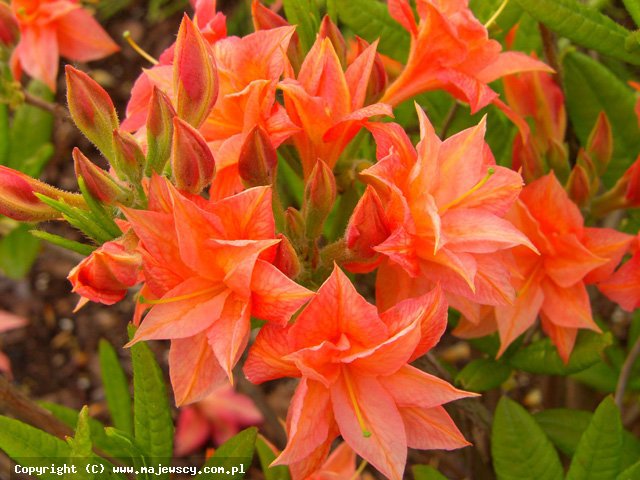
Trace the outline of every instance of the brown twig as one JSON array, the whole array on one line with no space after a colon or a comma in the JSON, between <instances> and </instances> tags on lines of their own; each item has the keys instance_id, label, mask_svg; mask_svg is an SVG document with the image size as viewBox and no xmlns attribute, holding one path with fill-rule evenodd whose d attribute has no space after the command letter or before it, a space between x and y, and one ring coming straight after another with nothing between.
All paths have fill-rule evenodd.
<instances>
[{"instance_id":1,"label":"brown twig","mask_svg":"<svg viewBox=\"0 0 640 480\"><path fill-rule=\"evenodd\" d=\"M558 60L554 35L544 24L540 23L539 28L542 40L545 57L548 64L555 70L554 77L555 81L560 85L562 84L562 74L560 65Z\"/></svg>"},{"instance_id":2,"label":"brown twig","mask_svg":"<svg viewBox=\"0 0 640 480\"><path fill-rule=\"evenodd\" d=\"M636 340L627 357L622 367L616 388L615 395L615 402L619 409L622 410L623 400L624 396L630 377L633 365L640 355L640 335Z\"/></svg>"},{"instance_id":3,"label":"brown twig","mask_svg":"<svg viewBox=\"0 0 640 480\"><path fill-rule=\"evenodd\" d=\"M440 133L440 138L444 140L453 121L456 115L459 108L459 103L456 101L451 107L447 114L442 126Z\"/></svg>"},{"instance_id":4,"label":"brown twig","mask_svg":"<svg viewBox=\"0 0 640 480\"><path fill-rule=\"evenodd\" d=\"M69 119L69 113L67 109L61 105L53 102L50 102L30 93L26 90L23 90L23 92L25 103L36 107L49 112L55 116L60 118Z\"/></svg>"}]
</instances>

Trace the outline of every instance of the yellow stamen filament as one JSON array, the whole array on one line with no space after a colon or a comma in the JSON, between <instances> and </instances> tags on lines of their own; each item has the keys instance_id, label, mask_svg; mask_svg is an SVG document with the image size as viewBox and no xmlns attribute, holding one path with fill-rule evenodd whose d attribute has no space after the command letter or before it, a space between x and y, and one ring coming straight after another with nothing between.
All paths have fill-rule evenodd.
<instances>
[{"instance_id":1,"label":"yellow stamen filament","mask_svg":"<svg viewBox=\"0 0 640 480\"><path fill-rule=\"evenodd\" d=\"M368 464L369 463L365 460L362 460L358 468L354 474L350 479L351 480L356 480L362 473Z\"/></svg>"},{"instance_id":2,"label":"yellow stamen filament","mask_svg":"<svg viewBox=\"0 0 640 480\"><path fill-rule=\"evenodd\" d=\"M207 289L180 296L166 298L156 299L147 299L140 295L140 302L144 304L151 305L166 304L181 301L191 299L203 295L213 293L219 290L219 287L214 287Z\"/></svg>"},{"instance_id":3,"label":"yellow stamen filament","mask_svg":"<svg viewBox=\"0 0 640 480\"><path fill-rule=\"evenodd\" d=\"M371 436L371 432L367 430L366 423L363 416L357 401L353 386L351 380L350 376L346 368L342 371L344 372L344 377L347 388L348 394L354 408L357 420L360 426L362 433L365 438L369 438Z\"/></svg>"},{"instance_id":4,"label":"yellow stamen filament","mask_svg":"<svg viewBox=\"0 0 640 480\"><path fill-rule=\"evenodd\" d=\"M495 172L494 168L490 167L488 170L486 175L475 185L469 190L463 194L459 197L450 202L443 207L439 209L441 214L450 208L458 204L464 200L482 187L491 177Z\"/></svg>"},{"instance_id":5,"label":"yellow stamen filament","mask_svg":"<svg viewBox=\"0 0 640 480\"><path fill-rule=\"evenodd\" d=\"M496 11L491 17L484 25L484 27L488 29L497 19L504 10L508 4L509 0L504 0L497 10Z\"/></svg>"},{"instance_id":6,"label":"yellow stamen filament","mask_svg":"<svg viewBox=\"0 0 640 480\"><path fill-rule=\"evenodd\" d=\"M123 37L129 44L133 49L135 51L141 56L152 64L157 65L159 64L158 60L142 49L133 39L129 31L125 31L123 34Z\"/></svg>"}]
</instances>

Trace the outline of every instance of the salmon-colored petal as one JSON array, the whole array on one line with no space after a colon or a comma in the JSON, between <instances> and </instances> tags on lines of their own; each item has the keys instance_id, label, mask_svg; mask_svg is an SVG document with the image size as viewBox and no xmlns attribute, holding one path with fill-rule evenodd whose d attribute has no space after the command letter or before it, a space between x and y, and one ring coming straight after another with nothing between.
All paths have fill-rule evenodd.
<instances>
[{"instance_id":1,"label":"salmon-colored petal","mask_svg":"<svg viewBox=\"0 0 640 480\"><path fill-rule=\"evenodd\" d=\"M337 424L344 439L358 454L391 480L402 480L407 455L406 435L402 419L392 398L374 377L347 376L348 381L343 374L340 381L331 388L331 398Z\"/></svg>"},{"instance_id":2,"label":"salmon-colored petal","mask_svg":"<svg viewBox=\"0 0 640 480\"><path fill-rule=\"evenodd\" d=\"M452 450L465 447L471 445L464 437L443 407L435 407L426 409L413 407L400 407L399 410L404 422L407 440L407 444L410 448L423 449L433 449Z\"/></svg>"},{"instance_id":3,"label":"salmon-colored petal","mask_svg":"<svg viewBox=\"0 0 640 480\"><path fill-rule=\"evenodd\" d=\"M591 271L606 264L608 259L596 255L586 248L578 239L575 235L571 234L557 235L553 239L554 255L547 255L544 259L544 268L548 275L553 279L555 283L562 287L569 287L583 280L586 275Z\"/></svg>"},{"instance_id":4,"label":"salmon-colored petal","mask_svg":"<svg viewBox=\"0 0 640 480\"><path fill-rule=\"evenodd\" d=\"M287 427L288 439L287 446L273 464L280 465L298 462L313 453L316 448L324 444L332 430L333 416L329 392L323 385L317 382L303 378L300 382L291 401L287 417Z\"/></svg>"},{"instance_id":5,"label":"salmon-colored petal","mask_svg":"<svg viewBox=\"0 0 640 480\"><path fill-rule=\"evenodd\" d=\"M360 108L364 105L368 86L375 60L378 41L377 39L363 51L347 68L345 72L345 79L351 95L351 109L356 110Z\"/></svg>"},{"instance_id":6,"label":"salmon-colored petal","mask_svg":"<svg viewBox=\"0 0 640 480\"><path fill-rule=\"evenodd\" d=\"M559 326L546 315L542 312L541 317L541 324L544 331L551 339L554 345L557 347L559 355L565 364L569 362L570 355L574 347L577 335L577 328Z\"/></svg>"},{"instance_id":7,"label":"salmon-colored petal","mask_svg":"<svg viewBox=\"0 0 640 480\"><path fill-rule=\"evenodd\" d=\"M550 322L557 326L568 328L585 328L600 332L600 328L595 323L592 317L590 300L584 283L580 282L570 287L561 287L548 279L542 282L542 287L544 294L544 301L542 307L542 311Z\"/></svg>"},{"instance_id":8,"label":"salmon-colored petal","mask_svg":"<svg viewBox=\"0 0 640 480\"><path fill-rule=\"evenodd\" d=\"M325 479L324 477L313 480L329 480L331 476L341 478L350 478L355 474L356 468L356 457L355 453L348 444L343 442L333 451L327 460L322 466L322 473L326 473L329 477Z\"/></svg>"},{"instance_id":9,"label":"salmon-colored petal","mask_svg":"<svg viewBox=\"0 0 640 480\"><path fill-rule=\"evenodd\" d=\"M243 371L249 380L254 383L260 383L282 377L296 377L300 375L298 370L293 361L286 357L292 350L289 344L288 335L289 327L282 327L272 324L267 324L260 331L255 342L249 350L248 357L244 364Z\"/></svg>"},{"instance_id":10,"label":"salmon-colored petal","mask_svg":"<svg viewBox=\"0 0 640 480\"><path fill-rule=\"evenodd\" d=\"M61 55L74 61L85 62L99 59L112 54L118 51L119 47L111 38L95 19L85 9L74 9L58 19L56 23L57 35L60 53Z\"/></svg>"},{"instance_id":11,"label":"salmon-colored petal","mask_svg":"<svg viewBox=\"0 0 640 480\"><path fill-rule=\"evenodd\" d=\"M398 408L409 407L432 408L462 398L477 396L475 394L457 389L447 382L409 365L406 365L392 375L378 378L381 384L393 398Z\"/></svg>"},{"instance_id":12,"label":"salmon-colored petal","mask_svg":"<svg viewBox=\"0 0 640 480\"><path fill-rule=\"evenodd\" d=\"M143 321L130 344L143 340L183 338L192 336L204 330L221 315L225 301L229 294L228 290L222 285L213 285L196 277L186 280L175 288L171 290L154 305Z\"/></svg>"},{"instance_id":13,"label":"salmon-colored petal","mask_svg":"<svg viewBox=\"0 0 640 480\"><path fill-rule=\"evenodd\" d=\"M205 333L200 333L192 337L172 340L169 355L169 372L177 406L195 402L204 398L218 387L228 383L227 377L217 361L209 344Z\"/></svg>"},{"instance_id":14,"label":"salmon-colored petal","mask_svg":"<svg viewBox=\"0 0 640 480\"><path fill-rule=\"evenodd\" d=\"M0 310L0 332L8 331L17 328L24 326L29 322L26 318L4 311Z\"/></svg>"},{"instance_id":15,"label":"salmon-colored petal","mask_svg":"<svg viewBox=\"0 0 640 480\"><path fill-rule=\"evenodd\" d=\"M521 52L510 51L500 53L496 60L477 73L477 77L484 83L490 83L504 76L522 72L534 71L550 73L554 73L553 69L543 62Z\"/></svg>"},{"instance_id":16,"label":"salmon-colored petal","mask_svg":"<svg viewBox=\"0 0 640 480\"><path fill-rule=\"evenodd\" d=\"M209 425L207 421L199 412L195 407L189 406L181 409L176 423L176 427L174 439L174 454L177 456L184 456L193 453L206 444L211 434Z\"/></svg>"},{"instance_id":17,"label":"salmon-colored petal","mask_svg":"<svg viewBox=\"0 0 640 480\"><path fill-rule=\"evenodd\" d=\"M275 226L273 215L271 198L272 194L270 187L255 187L211 204L210 211L219 217L228 239L260 239L273 238L275 234Z\"/></svg>"},{"instance_id":18,"label":"salmon-colored petal","mask_svg":"<svg viewBox=\"0 0 640 480\"><path fill-rule=\"evenodd\" d=\"M636 253L631 259L624 264L607 280L599 284L598 287L608 298L617 303L625 310L631 312L640 307L640 254Z\"/></svg>"},{"instance_id":19,"label":"salmon-colored petal","mask_svg":"<svg viewBox=\"0 0 640 480\"><path fill-rule=\"evenodd\" d=\"M519 291L513 305L501 305L495 307L495 316L500 337L500 349L497 356L501 356L504 352L514 340L534 324L542 305L544 299L544 295L539 283L539 278L532 278L527 281L527 286Z\"/></svg>"},{"instance_id":20,"label":"salmon-colored petal","mask_svg":"<svg viewBox=\"0 0 640 480\"><path fill-rule=\"evenodd\" d=\"M28 75L45 83L52 91L56 91L56 81L58 69L59 55L58 45L55 28L50 25L40 27L35 27L21 28L21 38L16 50L16 54L22 68Z\"/></svg>"},{"instance_id":21,"label":"salmon-colored petal","mask_svg":"<svg viewBox=\"0 0 640 480\"><path fill-rule=\"evenodd\" d=\"M583 243L586 248L595 255L599 257L608 259L607 263L593 270L586 275L584 279L587 284L597 283L605 280L610 277L628 250L634 237L610 228L585 228Z\"/></svg>"},{"instance_id":22,"label":"salmon-colored petal","mask_svg":"<svg viewBox=\"0 0 640 480\"><path fill-rule=\"evenodd\" d=\"M257 260L251 281L252 301L252 316L285 325L291 317L314 293L299 285L290 279L274 266L262 260Z\"/></svg>"},{"instance_id":23,"label":"salmon-colored petal","mask_svg":"<svg viewBox=\"0 0 640 480\"><path fill-rule=\"evenodd\" d=\"M421 277L413 278L402 268L394 263L386 260L380 264L377 272L376 281L376 303L379 310L383 311L389 309L401 301L412 297L416 297L423 294L433 287L433 283Z\"/></svg>"}]
</instances>

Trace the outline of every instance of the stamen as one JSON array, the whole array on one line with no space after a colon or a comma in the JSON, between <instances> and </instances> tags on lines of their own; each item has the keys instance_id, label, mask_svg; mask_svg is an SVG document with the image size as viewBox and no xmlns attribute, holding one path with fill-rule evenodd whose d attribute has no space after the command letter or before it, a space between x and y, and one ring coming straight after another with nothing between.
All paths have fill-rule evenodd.
<instances>
[{"instance_id":1,"label":"stamen","mask_svg":"<svg viewBox=\"0 0 640 480\"><path fill-rule=\"evenodd\" d=\"M481 188L491 177L495 172L495 168L491 167L487 170L487 174L475 185L469 190L454 200L450 202L443 207L439 209L441 214L447 210L453 206L457 205L469 196Z\"/></svg>"},{"instance_id":2,"label":"stamen","mask_svg":"<svg viewBox=\"0 0 640 480\"><path fill-rule=\"evenodd\" d=\"M213 287L208 289L207 289L180 296L166 298L156 299L147 299L141 295L139 297L141 303L149 305L167 304L170 303L186 300L210 293L213 293L219 290L219 287Z\"/></svg>"},{"instance_id":3,"label":"stamen","mask_svg":"<svg viewBox=\"0 0 640 480\"><path fill-rule=\"evenodd\" d=\"M363 459L360 464L358 468L354 474L350 479L351 480L355 480L360 477L360 476L368 464L368 462L367 461Z\"/></svg>"},{"instance_id":4,"label":"stamen","mask_svg":"<svg viewBox=\"0 0 640 480\"><path fill-rule=\"evenodd\" d=\"M158 65L159 61L152 56L141 48L133 39L130 32L128 30L123 33L123 37L136 52L145 59L154 65Z\"/></svg>"},{"instance_id":5,"label":"stamen","mask_svg":"<svg viewBox=\"0 0 640 480\"><path fill-rule=\"evenodd\" d=\"M488 29L497 19L504 10L508 4L509 0L504 0L497 10L496 11L491 17L484 25L484 27Z\"/></svg>"},{"instance_id":6,"label":"stamen","mask_svg":"<svg viewBox=\"0 0 640 480\"><path fill-rule=\"evenodd\" d=\"M366 423L363 416L357 401L354 390L351 380L350 376L346 368L343 370L345 382L347 386L348 393L356 414L357 420L360 426L362 433L365 438L369 438L371 436L371 432L367 430Z\"/></svg>"}]
</instances>

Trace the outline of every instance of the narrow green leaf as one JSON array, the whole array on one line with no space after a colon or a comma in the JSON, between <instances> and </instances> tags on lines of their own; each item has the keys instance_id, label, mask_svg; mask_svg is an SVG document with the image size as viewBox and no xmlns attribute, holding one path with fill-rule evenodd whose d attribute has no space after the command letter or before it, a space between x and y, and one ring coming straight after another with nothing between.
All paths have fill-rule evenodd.
<instances>
[{"instance_id":1,"label":"narrow green leaf","mask_svg":"<svg viewBox=\"0 0 640 480\"><path fill-rule=\"evenodd\" d=\"M256 442L256 449L263 472L266 480L290 480L290 475L289 468L284 465L270 467L270 464L276 459L276 454L261 435L258 435Z\"/></svg>"},{"instance_id":2,"label":"narrow green leaf","mask_svg":"<svg viewBox=\"0 0 640 480\"><path fill-rule=\"evenodd\" d=\"M287 20L293 25L297 26L296 31L300 39L301 45L305 53L309 51L315 40L320 24L317 6L315 1L311 0L283 0L284 9Z\"/></svg>"},{"instance_id":3,"label":"narrow green leaf","mask_svg":"<svg viewBox=\"0 0 640 480\"><path fill-rule=\"evenodd\" d=\"M415 480L447 480L447 478L434 468L430 466L426 465L417 465L412 467L412 472Z\"/></svg>"},{"instance_id":4,"label":"narrow green leaf","mask_svg":"<svg viewBox=\"0 0 640 480\"><path fill-rule=\"evenodd\" d=\"M640 461L639 461L633 465L625 470L618 476L616 480L637 480L640 476Z\"/></svg>"},{"instance_id":5,"label":"narrow green leaf","mask_svg":"<svg viewBox=\"0 0 640 480\"><path fill-rule=\"evenodd\" d=\"M32 156L24 159L20 168L20 170L36 178L39 176L46 165L53 155L55 149L52 143L44 143L36 150Z\"/></svg>"},{"instance_id":6,"label":"narrow green leaf","mask_svg":"<svg viewBox=\"0 0 640 480\"><path fill-rule=\"evenodd\" d=\"M148 346L140 341L131 347L133 371L134 397L134 438L136 443L152 462L167 465L172 457L173 449L173 434L174 430L168 398L162 372ZM132 326L129 331L130 337L133 337L134 330ZM161 478L168 478L168 474L158 477Z\"/></svg>"},{"instance_id":7,"label":"narrow green leaf","mask_svg":"<svg viewBox=\"0 0 640 480\"><path fill-rule=\"evenodd\" d=\"M478 359L474 360L465 366L458 374L455 379L457 383L467 390L475 392L483 392L498 387L508 379L512 370L507 364L488 358L486 359Z\"/></svg>"},{"instance_id":8,"label":"narrow green leaf","mask_svg":"<svg viewBox=\"0 0 640 480\"><path fill-rule=\"evenodd\" d=\"M113 215L107 212L105 206L97 201L88 190L85 181L80 175L77 179L80 190L86 203L89 208L92 217L103 230L114 238L119 237L123 233L113 220Z\"/></svg>"},{"instance_id":9,"label":"narrow green leaf","mask_svg":"<svg viewBox=\"0 0 640 480\"><path fill-rule=\"evenodd\" d=\"M92 445L89 421L88 407L84 406L78 415L78 419L74 437L66 439L71 449L69 457L69 463L77 467L77 473L69 473L65 475L65 480L90 480L95 477L91 472L85 468L89 461L93 456Z\"/></svg>"},{"instance_id":10,"label":"narrow green leaf","mask_svg":"<svg viewBox=\"0 0 640 480\"><path fill-rule=\"evenodd\" d=\"M90 255L95 249L96 247L67 239L63 237L40 230L30 230L31 235L39 239L41 239L58 246L84 255Z\"/></svg>"},{"instance_id":11,"label":"narrow green leaf","mask_svg":"<svg viewBox=\"0 0 640 480\"><path fill-rule=\"evenodd\" d=\"M206 462L203 466L220 468L226 472L225 478L232 480L242 480L245 476L251 464L256 446L257 428L252 427L242 431L230 439L218 448L214 454ZM221 477L219 473L211 473L207 474L201 473L196 478L196 480L213 480Z\"/></svg>"},{"instance_id":12,"label":"narrow green leaf","mask_svg":"<svg viewBox=\"0 0 640 480\"><path fill-rule=\"evenodd\" d=\"M410 34L390 16L386 4L375 0L350 0L339 2L339 19L357 35L370 42L380 39L378 51L399 61L406 62L410 41Z\"/></svg>"},{"instance_id":13,"label":"narrow green leaf","mask_svg":"<svg viewBox=\"0 0 640 480\"><path fill-rule=\"evenodd\" d=\"M502 397L496 409L492 431L492 437L491 448L495 471L499 480L554 480L563 478L563 470L557 453L549 440L530 414L524 408L514 401L506 397Z\"/></svg>"},{"instance_id":14,"label":"narrow green leaf","mask_svg":"<svg viewBox=\"0 0 640 480\"><path fill-rule=\"evenodd\" d=\"M5 236L0 238L0 269L5 276L14 279L24 278L27 274L36 259L40 249L40 241L29 233L29 224L20 224Z\"/></svg>"},{"instance_id":15,"label":"narrow green leaf","mask_svg":"<svg viewBox=\"0 0 640 480\"><path fill-rule=\"evenodd\" d=\"M634 21L636 26L640 27L640 0L622 0L628 12Z\"/></svg>"},{"instance_id":16,"label":"narrow green leaf","mask_svg":"<svg viewBox=\"0 0 640 480\"><path fill-rule=\"evenodd\" d=\"M535 342L528 346L518 351L508 359L509 363L513 368L532 373L551 375L566 375L581 371L593 365L601 359L604 348L612 343L613 338L610 332L600 334L589 331L580 331L574 349L567 365L563 363L550 339L546 338Z\"/></svg>"},{"instance_id":17,"label":"narrow green leaf","mask_svg":"<svg viewBox=\"0 0 640 480\"><path fill-rule=\"evenodd\" d=\"M61 212L66 221L76 228L83 232L84 234L101 243L111 240L113 236L107 232L91 217L90 212L74 207L68 205L62 201L55 200L35 192L35 196L47 205Z\"/></svg>"},{"instance_id":18,"label":"narrow green leaf","mask_svg":"<svg viewBox=\"0 0 640 480\"><path fill-rule=\"evenodd\" d=\"M520 6L533 17L560 35L565 37L580 45L597 51L605 55L636 65L640 65L640 55L628 52L625 48L625 42L627 37L631 32L596 10L588 7L578 0L517 0Z\"/></svg>"},{"instance_id":19,"label":"narrow green leaf","mask_svg":"<svg viewBox=\"0 0 640 480\"><path fill-rule=\"evenodd\" d=\"M120 364L116 351L108 341L101 339L99 345L99 356L102 379L105 391L106 400L113 423L116 428L132 435L134 431L133 424L133 417L130 393L127 378Z\"/></svg>"},{"instance_id":20,"label":"narrow green leaf","mask_svg":"<svg viewBox=\"0 0 640 480\"><path fill-rule=\"evenodd\" d=\"M640 133L635 115L635 96L631 89L599 62L581 53L574 52L566 54L563 62L564 68L564 85L568 113L576 133L582 144L585 144L600 112L604 111L611 123L614 142L614 156L603 178L604 184L610 188L635 159L640 148Z\"/></svg>"},{"instance_id":21,"label":"narrow green leaf","mask_svg":"<svg viewBox=\"0 0 640 480\"><path fill-rule=\"evenodd\" d=\"M9 156L10 145L9 116L9 109L8 105L4 104L0 104L0 165L7 165Z\"/></svg>"},{"instance_id":22,"label":"narrow green leaf","mask_svg":"<svg viewBox=\"0 0 640 480\"><path fill-rule=\"evenodd\" d=\"M145 472L149 472L147 470L151 465L150 461L140 449L133 438L125 432L112 427L105 427L105 435L115 444L119 446L117 447L128 453L127 457L132 461L133 466L137 469L139 478L137 480L147 480L154 475L146 473L142 473L142 467L145 468Z\"/></svg>"},{"instance_id":23,"label":"narrow green leaf","mask_svg":"<svg viewBox=\"0 0 640 480\"><path fill-rule=\"evenodd\" d=\"M577 449L570 466L566 480L615 480L621 469L622 427L619 411L610 395L597 408L587 428L579 441Z\"/></svg>"}]
</instances>

